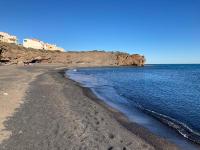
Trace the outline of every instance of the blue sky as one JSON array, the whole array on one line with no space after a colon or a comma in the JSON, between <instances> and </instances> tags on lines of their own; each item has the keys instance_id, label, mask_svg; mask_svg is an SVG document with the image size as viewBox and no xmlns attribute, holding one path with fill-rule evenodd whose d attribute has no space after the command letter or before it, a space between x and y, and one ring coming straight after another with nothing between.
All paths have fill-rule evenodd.
<instances>
[{"instance_id":1,"label":"blue sky","mask_svg":"<svg viewBox=\"0 0 200 150\"><path fill-rule=\"evenodd\" d=\"M24 38L37 38L47 42L54 43L68 50L91 50L95 49L111 51L117 50L126 52L143 54L147 59L147 63L200 63L200 0L1 0L0 3L0 31L4 31L18 36L21 41Z\"/></svg>"}]
</instances>

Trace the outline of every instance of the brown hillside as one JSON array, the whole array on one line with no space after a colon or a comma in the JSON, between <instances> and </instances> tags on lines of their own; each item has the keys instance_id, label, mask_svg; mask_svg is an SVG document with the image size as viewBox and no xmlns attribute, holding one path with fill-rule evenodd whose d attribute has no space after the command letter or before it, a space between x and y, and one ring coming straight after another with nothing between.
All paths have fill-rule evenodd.
<instances>
[{"instance_id":1,"label":"brown hillside","mask_svg":"<svg viewBox=\"0 0 200 150\"><path fill-rule=\"evenodd\" d=\"M68 66L121 66L125 65L130 66L130 65L137 66L143 66L145 62L145 57L137 54L131 55L125 53L113 52L94 51L80 52L67 52L49 51L30 49L25 48L21 46L18 46L13 44L1 43L0 41L0 63L3 64L19 64L40 63L60 63L64 64Z\"/></svg>"}]
</instances>

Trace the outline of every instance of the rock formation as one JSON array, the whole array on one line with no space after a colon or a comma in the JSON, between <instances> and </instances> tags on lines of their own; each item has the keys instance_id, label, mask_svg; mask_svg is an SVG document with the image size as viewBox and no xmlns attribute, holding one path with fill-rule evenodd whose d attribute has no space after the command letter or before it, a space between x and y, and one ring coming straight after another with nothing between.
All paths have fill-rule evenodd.
<instances>
[{"instance_id":1,"label":"rock formation","mask_svg":"<svg viewBox=\"0 0 200 150\"><path fill-rule=\"evenodd\" d=\"M145 62L145 57L137 54L131 55L125 53L113 52L96 51L76 52L66 52L52 51L38 50L27 48L26 48L12 44L2 43L0 41L0 63L5 64L20 64L41 63L60 63L64 64L68 66L131 66L129 65L138 66L143 66Z\"/></svg>"}]
</instances>

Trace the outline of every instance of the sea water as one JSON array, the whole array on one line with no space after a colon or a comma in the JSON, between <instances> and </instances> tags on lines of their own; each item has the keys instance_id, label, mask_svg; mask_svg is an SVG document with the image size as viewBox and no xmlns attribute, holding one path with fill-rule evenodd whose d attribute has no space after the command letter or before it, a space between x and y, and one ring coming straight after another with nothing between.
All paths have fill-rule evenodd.
<instances>
[{"instance_id":1,"label":"sea water","mask_svg":"<svg viewBox=\"0 0 200 150\"><path fill-rule=\"evenodd\" d=\"M145 127L155 134L167 139L177 144L184 149L199 149L199 147L192 142L200 144L200 65L191 65L147 65L143 67L112 67L90 68L85 68L65 71L68 77L80 83L84 86L89 88L106 103L119 110L126 115L129 119Z\"/></svg>"}]
</instances>

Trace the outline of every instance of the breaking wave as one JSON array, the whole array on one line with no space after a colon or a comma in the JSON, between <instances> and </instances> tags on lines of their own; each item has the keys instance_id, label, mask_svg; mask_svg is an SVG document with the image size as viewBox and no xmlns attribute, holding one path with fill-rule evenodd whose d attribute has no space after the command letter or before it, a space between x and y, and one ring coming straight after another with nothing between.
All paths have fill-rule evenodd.
<instances>
[{"instance_id":1,"label":"breaking wave","mask_svg":"<svg viewBox=\"0 0 200 150\"><path fill-rule=\"evenodd\" d=\"M177 120L170 117L156 112L145 108L142 106L138 104L137 105L138 109L139 109L148 114L154 117L163 123L174 129L184 137L196 143L200 144L200 133L195 131L189 127L185 124Z\"/></svg>"}]
</instances>

